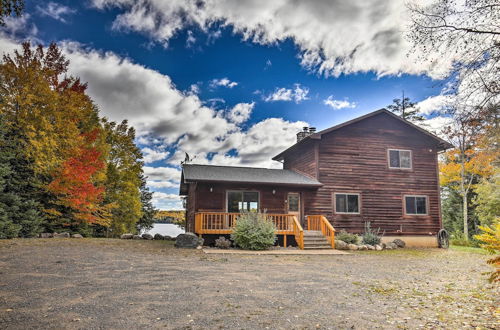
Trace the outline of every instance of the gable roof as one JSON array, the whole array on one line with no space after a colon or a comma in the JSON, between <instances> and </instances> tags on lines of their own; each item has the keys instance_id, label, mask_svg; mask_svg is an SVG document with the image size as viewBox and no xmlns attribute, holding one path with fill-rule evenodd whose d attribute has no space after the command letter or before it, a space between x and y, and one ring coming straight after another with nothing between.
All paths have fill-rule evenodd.
<instances>
[{"instance_id":1,"label":"gable roof","mask_svg":"<svg viewBox=\"0 0 500 330\"><path fill-rule=\"evenodd\" d=\"M221 166L210 165L184 164L182 168L180 195L187 194L187 183L192 182L217 182L267 184L291 186L316 187L323 185L316 180L290 170L247 167Z\"/></svg>"},{"instance_id":2,"label":"gable roof","mask_svg":"<svg viewBox=\"0 0 500 330\"><path fill-rule=\"evenodd\" d=\"M321 139L321 136L344 127L361 121L380 114L386 114L402 122L437 141L438 143L438 151L442 151L453 147L454 146L444 140L424 129L383 108L345 122L310 135L304 138L300 141L296 143L271 159L276 160L282 160L284 155L288 152L295 148L296 146L301 145L308 141Z\"/></svg>"}]
</instances>

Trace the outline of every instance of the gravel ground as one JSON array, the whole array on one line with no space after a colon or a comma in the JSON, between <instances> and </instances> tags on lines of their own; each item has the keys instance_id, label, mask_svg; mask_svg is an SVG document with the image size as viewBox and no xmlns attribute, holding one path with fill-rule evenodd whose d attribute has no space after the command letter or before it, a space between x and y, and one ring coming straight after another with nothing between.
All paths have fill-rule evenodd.
<instances>
[{"instance_id":1,"label":"gravel ground","mask_svg":"<svg viewBox=\"0 0 500 330\"><path fill-rule=\"evenodd\" d=\"M192 329L298 329L447 328L499 328L499 289L488 284L483 273L490 269L485 263L486 255L472 252L434 249L360 252L349 255L288 256L246 255L207 255L198 250L177 250L171 242L100 239L27 239L0 241L0 329L56 328L60 329L145 328Z\"/></svg>"}]
</instances>

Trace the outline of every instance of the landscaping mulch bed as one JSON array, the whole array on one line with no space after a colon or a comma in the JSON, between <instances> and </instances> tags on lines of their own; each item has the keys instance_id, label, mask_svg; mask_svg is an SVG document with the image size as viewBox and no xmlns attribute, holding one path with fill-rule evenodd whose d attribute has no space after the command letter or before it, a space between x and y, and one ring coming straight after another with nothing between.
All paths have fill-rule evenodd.
<instances>
[{"instance_id":1,"label":"landscaping mulch bed","mask_svg":"<svg viewBox=\"0 0 500 330\"><path fill-rule=\"evenodd\" d=\"M176 249L170 241L94 239L53 239L0 240L0 329L66 328L71 329L107 328L228 329L289 329L446 328L499 328L499 321L500 291L486 281L484 272L491 270L485 263L487 255L468 250L410 249L353 252L349 255L208 255L199 250Z\"/></svg>"}]
</instances>

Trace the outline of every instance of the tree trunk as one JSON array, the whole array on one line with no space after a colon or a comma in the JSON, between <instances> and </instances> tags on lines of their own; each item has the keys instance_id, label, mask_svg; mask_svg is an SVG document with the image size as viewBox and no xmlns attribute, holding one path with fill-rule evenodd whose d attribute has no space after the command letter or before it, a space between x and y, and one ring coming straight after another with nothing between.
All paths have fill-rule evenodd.
<instances>
[{"instance_id":1,"label":"tree trunk","mask_svg":"<svg viewBox=\"0 0 500 330\"><path fill-rule=\"evenodd\" d=\"M462 199L463 197L463 217L464 233L464 237L467 242L468 240L468 212L467 197L467 193L464 193Z\"/></svg>"}]
</instances>

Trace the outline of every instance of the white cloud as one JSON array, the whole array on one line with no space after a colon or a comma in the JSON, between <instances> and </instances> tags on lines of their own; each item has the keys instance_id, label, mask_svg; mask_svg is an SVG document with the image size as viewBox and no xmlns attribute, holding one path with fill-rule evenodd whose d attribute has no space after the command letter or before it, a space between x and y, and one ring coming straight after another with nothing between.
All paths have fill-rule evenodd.
<instances>
[{"instance_id":1,"label":"white cloud","mask_svg":"<svg viewBox=\"0 0 500 330\"><path fill-rule=\"evenodd\" d=\"M435 112L440 113L446 111L449 107L453 105L454 101L454 96L449 94L444 94L446 95L441 94L441 95L432 96L425 99L417 103L415 107L419 109L419 112L425 115L429 115Z\"/></svg>"},{"instance_id":2,"label":"white cloud","mask_svg":"<svg viewBox=\"0 0 500 330\"><path fill-rule=\"evenodd\" d=\"M149 181L148 179L147 184L148 186L152 188L178 188L179 186L179 182L165 181Z\"/></svg>"},{"instance_id":3,"label":"white cloud","mask_svg":"<svg viewBox=\"0 0 500 330\"><path fill-rule=\"evenodd\" d=\"M187 33L186 43L186 47L189 48L191 48L196 42L196 38L194 36L192 31L190 29Z\"/></svg>"},{"instance_id":4,"label":"white cloud","mask_svg":"<svg viewBox=\"0 0 500 330\"><path fill-rule=\"evenodd\" d=\"M77 11L76 10L55 2L49 2L49 3L42 6L37 5L36 8L39 13L43 16L47 16L64 23L66 23L66 19L63 17L65 16L73 14Z\"/></svg>"},{"instance_id":5,"label":"white cloud","mask_svg":"<svg viewBox=\"0 0 500 330\"><path fill-rule=\"evenodd\" d=\"M234 106L230 111L228 116L229 118L233 123L240 124L248 120L255 105L254 101L253 103L240 103Z\"/></svg>"},{"instance_id":6,"label":"white cloud","mask_svg":"<svg viewBox=\"0 0 500 330\"><path fill-rule=\"evenodd\" d=\"M232 29L234 33L241 35L243 39L262 44L274 44L290 39L298 46L302 66L317 71L327 76L372 71L380 75L407 73L414 74L430 72L433 77L440 76L449 70L453 57L435 57L425 65L417 61L419 56L432 54L421 54L418 49L410 51L410 43L404 38L404 33L410 20L404 1L396 0L375 0L371 1L357 0L346 1L340 0L299 1L293 0L270 1L252 0L235 1L229 0L207 1L163 0L92 0L95 7L102 8L120 8L121 12L116 18L113 25L115 29L127 31L132 30L145 34L156 41L165 44L180 31L188 26L196 25L208 34L215 22Z\"/></svg>"},{"instance_id":7,"label":"white cloud","mask_svg":"<svg viewBox=\"0 0 500 330\"><path fill-rule=\"evenodd\" d=\"M146 147L141 150L143 155L143 160L146 164L165 159L169 156L169 152L167 151L154 150L148 147Z\"/></svg>"},{"instance_id":8,"label":"white cloud","mask_svg":"<svg viewBox=\"0 0 500 330\"><path fill-rule=\"evenodd\" d=\"M157 167L143 166L144 172L148 179L152 181L164 181L166 180L176 182L180 182L181 172L179 169L171 167Z\"/></svg>"},{"instance_id":9,"label":"white cloud","mask_svg":"<svg viewBox=\"0 0 500 330\"><path fill-rule=\"evenodd\" d=\"M335 100L332 94L328 98L323 101L324 104L331 107L331 108L335 110L347 108L353 108L357 107L355 102L350 102L346 99L342 100Z\"/></svg>"},{"instance_id":10,"label":"white cloud","mask_svg":"<svg viewBox=\"0 0 500 330\"><path fill-rule=\"evenodd\" d=\"M154 192L153 195L152 202L154 206L160 209L182 209L182 204L179 196L175 194L170 194L162 192Z\"/></svg>"},{"instance_id":11,"label":"white cloud","mask_svg":"<svg viewBox=\"0 0 500 330\"><path fill-rule=\"evenodd\" d=\"M427 119L421 123L419 122L415 123L425 129L446 140L447 136L443 133L443 129L447 127L452 124L453 120L451 117L443 115L444 116L437 116Z\"/></svg>"},{"instance_id":12,"label":"white cloud","mask_svg":"<svg viewBox=\"0 0 500 330\"><path fill-rule=\"evenodd\" d=\"M309 100L307 96L310 90L306 87L301 87L300 84L295 84L294 89L280 88L276 88L274 92L266 96L263 96L263 100L266 102L285 101L294 101L295 103L299 103L305 100Z\"/></svg>"},{"instance_id":13,"label":"white cloud","mask_svg":"<svg viewBox=\"0 0 500 330\"><path fill-rule=\"evenodd\" d=\"M211 80L210 85L211 88L215 88L220 86L230 88L232 88L238 85L238 83L230 80L227 78L222 78L220 79L215 79Z\"/></svg>"}]
</instances>

